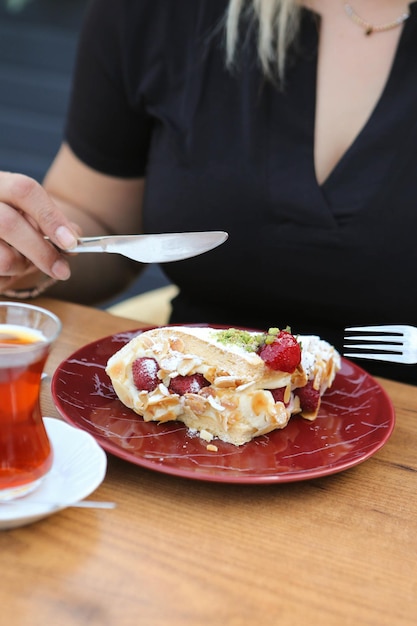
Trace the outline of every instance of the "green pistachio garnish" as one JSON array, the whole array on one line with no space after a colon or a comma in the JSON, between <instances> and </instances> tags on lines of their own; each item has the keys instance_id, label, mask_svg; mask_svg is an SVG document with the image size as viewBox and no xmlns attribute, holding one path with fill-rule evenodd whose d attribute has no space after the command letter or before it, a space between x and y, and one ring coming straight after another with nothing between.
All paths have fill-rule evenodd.
<instances>
[{"instance_id":1,"label":"green pistachio garnish","mask_svg":"<svg viewBox=\"0 0 417 626\"><path fill-rule=\"evenodd\" d=\"M235 345L244 349L249 352L257 352L261 346L272 344L275 340L280 331L280 329L276 327L270 327L266 333L251 333L247 331L234 328L230 328L223 330L215 331L215 338L219 343ZM284 330L290 333L291 329L287 326Z\"/></svg>"},{"instance_id":2,"label":"green pistachio garnish","mask_svg":"<svg viewBox=\"0 0 417 626\"><path fill-rule=\"evenodd\" d=\"M260 333L254 334L247 331L241 330L234 328L231 328L219 331L215 331L215 338L220 343L227 344L231 344L242 348L249 352L256 352L263 343L265 335Z\"/></svg>"},{"instance_id":3,"label":"green pistachio garnish","mask_svg":"<svg viewBox=\"0 0 417 626\"><path fill-rule=\"evenodd\" d=\"M264 334L264 339L263 344L265 345L269 345L273 343L280 332L282 330L276 327L272 327L270 328L269 328L267 333ZM284 330L286 332L291 333L291 329L288 325Z\"/></svg>"},{"instance_id":4,"label":"green pistachio garnish","mask_svg":"<svg viewBox=\"0 0 417 626\"><path fill-rule=\"evenodd\" d=\"M267 345L272 344L274 341L279 332L278 328L272 327L274 328L269 328L269 329L265 336L264 343Z\"/></svg>"}]
</instances>

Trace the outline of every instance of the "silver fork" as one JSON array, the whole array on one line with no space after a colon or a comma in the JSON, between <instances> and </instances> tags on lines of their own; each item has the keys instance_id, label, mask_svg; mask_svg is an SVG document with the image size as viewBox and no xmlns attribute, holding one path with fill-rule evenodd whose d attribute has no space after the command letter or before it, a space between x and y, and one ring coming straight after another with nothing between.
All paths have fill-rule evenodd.
<instances>
[{"instance_id":1,"label":"silver fork","mask_svg":"<svg viewBox=\"0 0 417 626\"><path fill-rule=\"evenodd\" d=\"M377 325L373 326L365 326L349 327L345 329L344 347L349 352L344 352L344 356L358 358L378 360L407 364L417 364L417 328L409 325Z\"/></svg>"}]
</instances>

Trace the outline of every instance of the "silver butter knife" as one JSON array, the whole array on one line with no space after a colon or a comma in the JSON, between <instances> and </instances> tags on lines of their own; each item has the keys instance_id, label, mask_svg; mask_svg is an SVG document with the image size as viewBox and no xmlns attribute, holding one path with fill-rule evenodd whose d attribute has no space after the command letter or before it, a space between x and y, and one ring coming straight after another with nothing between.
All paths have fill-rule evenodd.
<instances>
[{"instance_id":1,"label":"silver butter knife","mask_svg":"<svg viewBox=\"0 0 417 626\"><path fill-rule=\"evenodd\" d=\"M142 263L160 263L176 261L192 257L206 252L224 243L228 237L228 233L223 231L203 231L201 232L191 232L133 235L116 235L79 238L77 246L67 252L72 253L98 253L102 252L120 254L126 257Z\"/></svg>"}]
</instances>

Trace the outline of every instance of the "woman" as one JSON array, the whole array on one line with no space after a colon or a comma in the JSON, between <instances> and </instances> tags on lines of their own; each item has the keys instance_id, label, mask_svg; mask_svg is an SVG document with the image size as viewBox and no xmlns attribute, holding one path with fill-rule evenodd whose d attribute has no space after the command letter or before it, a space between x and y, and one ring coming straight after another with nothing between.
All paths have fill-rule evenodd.
<instances>
[{"instance_id":1,"label":"woman","mask_svg":"<svg viewBox=\"0 0 417 626\"><path fill-rule=\"evenodd\" d=\"M4 174L0 179L2 202L0 213L0 290L7 291L28 286L38 291L39 271L63 282L50 293L88 302L106 298L125 285L140 268L118 256L66 257L41 238L46 235L63 250L70 250L78 233L99 234L223 229L229 232L228 242L210 253L163 267L169 278L181 288L173 304L172 321L189 322L203 321L259 327L291 325L293 332L320 334L340 348L345 325L371 323L417 323L417 297L411 288L417 257L414 234L417 229L417 178L414 173L417 161L417 2L407 6L401 0L356 0L354 7L334 0L307 0L299 5L290 0L93 0L89 6L81 39L64 141L42 187L19 175ZM417 368L374 366L371 371L417 382Z\"/></svg>"}]
</instances>

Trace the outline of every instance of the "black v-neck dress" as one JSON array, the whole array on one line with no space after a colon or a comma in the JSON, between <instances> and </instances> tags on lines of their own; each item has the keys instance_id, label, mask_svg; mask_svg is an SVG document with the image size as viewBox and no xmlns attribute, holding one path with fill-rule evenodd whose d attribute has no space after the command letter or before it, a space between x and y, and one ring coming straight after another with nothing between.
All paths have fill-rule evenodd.
<instances>
[{"instance_id":1,"label":"black v-neck dress","mask_svg":"<svg viewBox=\"0 0 417 626\"><path fill-rule=\"evenodd\" d=\"M190 260L165 265L164 272L182 290L174 302L172 322L207 322L258 327L290 325L294 333L316 333L341 348L344 325L417 322L417 2L410 5L411 15L404 27L391 72L381 97L366 124L323 185L316 183L313 158L318 27L318 16L304 9L299 43L290 58L285 89L281 90L263 79L256 60L252 34L248 34L234 73L225 69L222 22L227 0L92 0L82 34L66 128L66 140L81 160L99 171L122 177L146 176L144 223L147 232L223 229L229 232L228 242L215 250ZM417 384L417 368L361 364L371 372Z\"/></svg>"}]
</instances>

